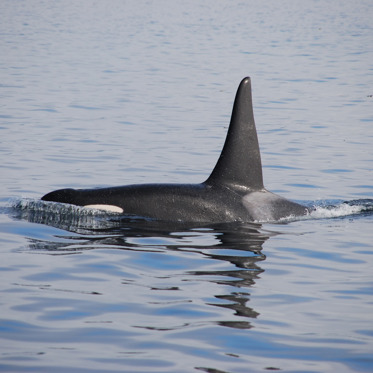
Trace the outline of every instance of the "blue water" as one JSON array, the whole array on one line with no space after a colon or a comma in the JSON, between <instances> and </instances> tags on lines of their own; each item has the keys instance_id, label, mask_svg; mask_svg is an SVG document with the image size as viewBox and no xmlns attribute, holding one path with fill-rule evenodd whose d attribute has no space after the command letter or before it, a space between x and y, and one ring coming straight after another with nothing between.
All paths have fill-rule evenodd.
<instances>
[{"instance_id":1,"label":"blue water","mask_svg":"<svg viewBox=\"0 0 373 373\"><path fill-rule=\"evenodd\" d=\"M236 3L221 1L188 2L168 1L73 1L56 2L3 0L0 4L0 105L0 371L9 372L219 372L234 373L278 370L286 372L371 372L373 368L373 246L371 201L373 197L372 172L373 109L373 7L370 1L251 1ZM149 182L201 182L207 178L223 146L237 84L247 74L252 77L254 106L266 188L287 198L318 207L311 219L273 224L236 224L194 227L161 224L39 202L39 197L56 188L109 186ZM355 200L352 206L341 202Z\"/></svg>"}]
</instances>

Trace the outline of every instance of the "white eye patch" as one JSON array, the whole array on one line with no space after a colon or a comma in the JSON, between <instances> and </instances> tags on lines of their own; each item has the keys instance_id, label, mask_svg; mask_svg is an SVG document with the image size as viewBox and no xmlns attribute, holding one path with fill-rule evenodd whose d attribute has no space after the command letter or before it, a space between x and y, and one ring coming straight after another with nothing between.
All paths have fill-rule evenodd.
<instances>
[{"instance_id":1,"label":"white eye patch","mask_svg":"<svg viewBox=\"0 0 373 373\"><path fill-rule=\"evenodd\" d=\"M85 208L89 208L101 210L108 211L108 212L123 213L123 209L120 207L114 205L96 204L93 204L84 206Z\"/></svg>"}]
</instances>

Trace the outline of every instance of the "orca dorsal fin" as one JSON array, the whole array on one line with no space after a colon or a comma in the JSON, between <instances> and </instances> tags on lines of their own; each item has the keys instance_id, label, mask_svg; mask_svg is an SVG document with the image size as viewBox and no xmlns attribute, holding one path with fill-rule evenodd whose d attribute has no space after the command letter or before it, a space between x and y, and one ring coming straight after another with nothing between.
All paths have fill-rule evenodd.
<instances>
[{"instance_id":1,"label":"orca dorsal fin","mask_svg":"<svg viewBox=\"0 0 373 373\"><path fill-rule=\"evenodd\" d=\"M261 159L259 146L253 112L251 86L251 81L249 77L245 77L241 82L238 88L235 99L230 124L224 146L217 163L206 183L211 184L223 184L236 189L240 189L259 190L264 188L263 181Z\"/></svg>"}]
</instances>

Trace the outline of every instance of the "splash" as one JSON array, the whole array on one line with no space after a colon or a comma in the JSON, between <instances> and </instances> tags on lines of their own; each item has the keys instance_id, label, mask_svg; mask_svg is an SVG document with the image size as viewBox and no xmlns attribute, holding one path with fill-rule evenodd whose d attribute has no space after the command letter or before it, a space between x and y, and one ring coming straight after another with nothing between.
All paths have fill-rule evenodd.
<instances>
[{"instance_id":1,"label":"splash","mask_svg":"<svg viewBox=\"0 0 373 373\"><path fill-rule=\"evenodd\" d=\"M48 202L40 200L26 199L21 199L13 202L12 207L17 210L27 213L29 212L32 213L53 213L61 215L65 215L94 216L106 216L116 214L113 212L108 212L108 211L96 208L85 207L62 203Z\"/></svg>"},{"instance_id":2,"label":"splash","mask_svg":"<svg viewBox=\"0 0 373 373\"><path fill-rule=\"evenodd\" d=\"M355 215L359 215L370 211L373 212L373 204L369 206L365 204L351 204L348 202L344 202L334 206L333 205L329 206L315 206L315 210L310 213L310 217L316 219L334 218L345 217Z\"/></svg>"},{"instance_id":3,"label":"splash","mask_svg":"<svg viewBox=\"0 0 373 373\"><path fill-rule=\"evenodd\" d=\"M290 215L286 217L282 218L278 221L261 221L261 223L288 223L301 220L328 219L349 217L356 216L360 216L373 215L373 199L359 199L361 200L343 201L342 200L334 201L326 200L328 201L307 202L309 203L302 202L302 204L308 207L310 211L307 215L301 216Z\"/></svg>"},{"instance_id":4,"label":"splash","mask_svg":"<svg viewBox=\"0 0 373 373\"><path fill-rule=\"evenodd\" d=\"M364 216L373 214L373 199L359 199L361 200L343 201L319 201L312 204L308 204L312 211L307 215L300 219L324 219L339 218L357 216Z\"/></svg>"},{"instance_id":5,"label":"splash","mask_svg":"<svg viewBox=\"0 0 373 373\"><path fill-rule=\"evenodd\" d=\"M57 227L62 229L79 233L85 233L86 229L103 229L113 225L113 222L109 219L112 217L118 216L119 214L102 210L101 209L89 208L62 203L46 202L41 200L27 199L22 199L20 200L13 201L12 205L13 213L17 218L31 222Z\"/></svg>"}]
</instances>

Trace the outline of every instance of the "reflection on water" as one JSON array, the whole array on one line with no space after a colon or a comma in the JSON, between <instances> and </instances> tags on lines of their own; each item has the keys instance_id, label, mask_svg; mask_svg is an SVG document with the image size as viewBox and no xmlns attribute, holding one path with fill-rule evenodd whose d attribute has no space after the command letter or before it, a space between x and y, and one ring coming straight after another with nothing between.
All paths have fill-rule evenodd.
<instances>
[{"instance_id":1,"label":"reflection on water","mask_svg":"<svg viewBox=\"0 0 373 373\"><path fill-rule=\"evenodd\" d=\"M34 346L45 355L52 348L68 348L76 350L80 360L90 360L109 343L113 348L103 363L117 361L119 355L126 367L130 364L143 367L144 371L152 371L155 364L170 364L169 350L173 353L172 364L177 364L180 356L188 361L192 357L194 367L202 367L203 361L209 366L205 371L229 372L230 369L213 370L230 364L228 357L239 359L243 373L249 360L258 358L262 363L279 352L289 361L303 355L305 362L320 354L318 346L322 342L329 346L325 353L329 357L347 353L338 343L351 344L341 331L339 321L351 317L349 310L345 311L346 317L331 320L316 310L322 301L326 280L328 284L328 300L331 292L338 313L345 302L342 297L358 287L344 282L345 268L339 264L362 265L361 256L353 261L354 251L342 261L333 259L333 266L327 265L328 258L339 258L343 254L324 247L318 251L313 243L307 251L307 240L302 239L302 248L292 247L288 236L271 231L259 224L225 224L198 226L189 226L121 216L67 205L48 204L38 201L20 200L5 212L19 222L17 234L27 238L27 245L16 248L22 260L8 267L9 295L18 297L5 313L7 317L0 322L3 340L20 342L29 351ZM263 247L271 237L280 247L278 252L272 248L270 261L263 255ZM303 291L307 284L320 288L319 292L308 295ZM365 328L364 322L355 321L356 326L349 333L356 333ZM371 201L365 200L365 213L371 214ZM309 325L309 312L315 313L315 325ZM293 312L302 321L289 319L289 307ZM289 231L290 225L278 225L280 232ZM300 337L289 336L287 332L295 328ZM329 202L319 206L330 212ZM317 222L302 221L307 227ZM361 357L368 356L363 345ZM352 201L352 208L363 201ZM335 275L342 276L343 280L335 281ZM331 334L336 342L330 347ZM85 350L80 346L89 344L89 349ZM348 359L353 360L355 355L351 352ZM303 346L304 335L309 336ZM329 231L324 242L329 242ZM173 371L184 371L173 366ZM66 368L65 361L59 361Z\"/></svg>"},{"instance_id":2,"label":"reflection on water","mask_svg":"<svg viewBox=\"0 0 373 373\"><path fill-rule=\"evenodd\" d=\"M263 230L261 225L253 223L237 224L220 224L191 227L181 223L160 222L131 217L125 217L68 205L44 203L40 201L22 201L15 205L13 217L33 223L44 224L71 233L61 232L55 236L56 241L29 238L29 251L57 255L75 254L94 249L111 249L150 253L174 252L176 256L186 253L193 253L205 259L224 263L224 270L217 264L218 268L193 270L186 265L186 270L177 275L183 276L183 282L208 282L219 285L217 294L209 294L209 299L216 299L205 303L208 305L232 310L233 315L247 319L219 320L214 322L219 325L239 329L247 329L251 327L248 319L257 317L259 313L248 306L250 294L247 290L253 286L263 271L259 264L265 259L261 246L274 233ZM166 290L177 291L181 289L171 282L160 287L150 286L151 290ZM170 327L163 325L159 327L147 325L143 326L136 325L137 328L141 327L152 330L169 330ZM238 289L227 294L222 290L231 287ZM163 263L153 264L162 270ZM191 325L186 323L183 327Z\"/></svg>"}]
</instances>

